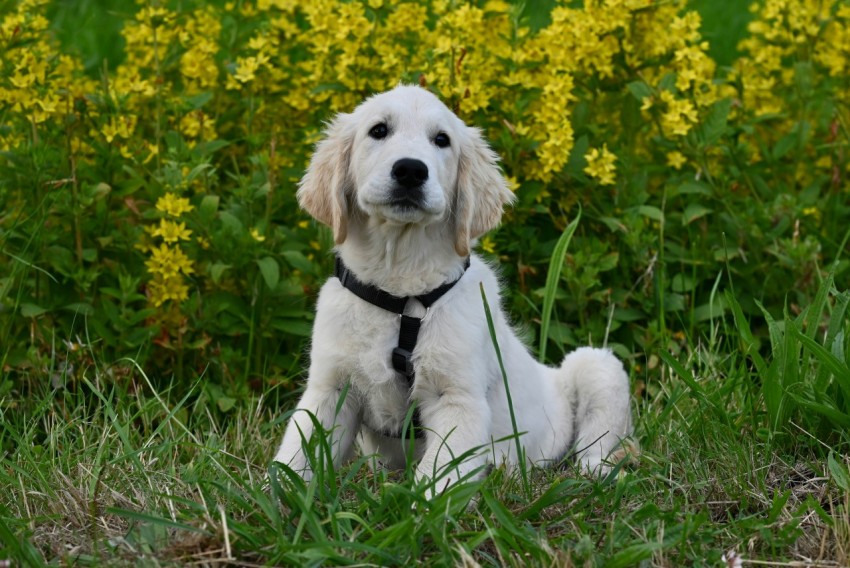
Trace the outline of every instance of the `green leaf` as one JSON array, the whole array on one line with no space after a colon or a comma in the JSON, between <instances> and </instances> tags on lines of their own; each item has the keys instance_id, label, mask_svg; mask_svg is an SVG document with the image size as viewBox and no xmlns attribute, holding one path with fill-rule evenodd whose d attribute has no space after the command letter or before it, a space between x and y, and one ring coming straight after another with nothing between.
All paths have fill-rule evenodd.
<instances>
[{"instance_id":1,"label":"green leaf","mask_svg":"<svg viewBox=\"0 0 850 568\"><path fill-rule=\"evenodd\" d=\"M653 96L653 92L651 88L645 82L641 81L635 81L628 84L627 83L627 87L631 93L637 100L642 102L644 99Z\"/></svg>"},{"instance_id":2,"label":"green leaf","mask_svg":"<svg viewBox=\"0 0 850 568\"><path fill-rule=\"evenodd\" d=\"M671 288L674 292L681 293L691 292L696 286L696 281L691 276L681 273L676 273L671 280Z\"/></svg>"},{"instance_id":3,"label":"green leaf","mask_svg":"<svg viewBox=\"0 0 850 568\"><path fill-rule=\"evenodd\" d=\"M732 107L732 98L725 98L713 104L702 125L703 143L706 145L713 145L720 139L725 132L729 113Z\"/></svg>"},{"instance_id":4,"label":"green leaf","mask_svg":"<svg viewBox=\"0 0 850 568\"><path fill-rule=\"evenodd\" d=\"M619 260L619 253L615 252L611 252L599 258L596 265L596 270L599 272L603 272L611 270L618 266Z\"/></svg>"},{"instance_id":5,"label":"green leaf","mask_svg":"<svg viewBox=\"0 0 850 568\"><path fill-rule=\"evenodd\" d=\"M830 472L830 476L837 486L844 490L846 492L850 492L850 476L846 467L835 459L834 452L830 451L827 462L828 468Z\"/></svg>"},{"instance_id":6,"label":"green leaf","mask_svg":"<svg viewBox=\"0 0 850 568\"><path fill-rule=\"evenodd\" d=\"M231 397L225 396L220 396L215 401L217 406L219 410L226 413L235 407L236 403L236 399Z\"/></svg>"},{"instance_id":7,"label":"green leaf","mask_svg":"<svg viewBox=\"0 0 850 568\"><path fill-rule=\"evenodd\" d=\"M76 314L88 317L94 315L95 311L94 307L90 304L81 302L75 302L67 305L63 307L64 310L69 311Z\"/></svg>"},{"instance_id":8,"label":"green leaf","mask_svg":"<svg viewBox=\"0 0 850 568\"><path fill-rule=\"evenodd\" d=\"M585 157L590 146L590 142L587 135L581 135L576 141L570 153L570 156L565 170L572 174L580 177L585 175L583 171L587 164Z\"/></svg>"},{"instance_id":9,"label":"green leaf","mask_svg":"<svg viewBox=\"0 0 850 568\"><path fill-rule=\"evenodd\" d=\"M256 261L259 267L264 280L269 289L273 290L277 287L280 277L280 268L278 262L273 258L268 256Z\"/></svg>"},{"instance_id":10,"label":"green leaf","mask_svg":"<svg viewBox=\"0 0 850 568\"><path fill-rule=\"evenodd\" d=\"M20 305L22 306L20 308L22 317L33 318L39 316L47 312L48 310L34 304L25 303Z\"/></svg>"},{"instance_id":11,"label":"green leaf","mask_svg":"<svg viewBox=\"0 0 850 568\"><path fill-rule=\"evenodd\" d=\"M610 231L615 232L619 231L623 233L627 233L628 231L627 227L618 218L612 217L603 216L598 219L608 227Z\"/></svg>"},{"instance_id":12,"label":"green leaf","mask_svg":"<svg viewBox=\"0 0 850 568\"><path fill-rule=\"evenodd\" d=\"M219 216L222 222L223 227L226 232L238 237L242 237L245 233L244 225L239 219L238 217L227 211L222 211Z\"/></svg>"},{"instance_id":13,"label":"green leaf","mask_svg":"<svg viewBox=\"0 0 850 568\"><path fill-rule=\"evenodd\" d=\"M572 327L562 322L555 321L550 323L550 326L548 334L549 338L557 344L573 346L578 345L578 342L576 338Z\"/></svg>"},{"instance_id":14,"label":"green leaf","mask_svg":"<svg viewBox=\"0 0 850 568\"><path fill-rule=\"evenodd\" d=\"M658 207L646 205L637 206L637 210L639 214L659 222L663 222L664 216L663 212Z\"/></svg>"},{"instance_id":15,"label":"green leaf","mask_svg":"<svg viewBox=\"0 0 850 568\"><path fill-rule=\"evenodd\" d=\"M646 318L646 313L642 310L635 308L626 308L616 307L613 314L613 321L628 322L639 321Z\"/></svg>"},{"instance_id":16,"label":"green leaf","mask_svg":"<svg viewBox=\"0 0 850 568\"><path fill-rule=\"evenodd\" d=\"M203 197L198 210L202 221L209 222L213 220L215 216L219 206L220 199L218 195L207 195Z\"/></svg>"},{"instance_id":17,"label":"green leaf","mask_svg":"<svg viewBox=\"0 0 850 568\"><path fill-rule=\"evenodd\" d=\"M706 207L698 203L689 203L685 208L683 215L683 225L686 225L712 212L712 209Z\"/></svg>"},{"instance_id":18,"label":"green leaf","mask_svg":"<svg viewBox=\"0 0 850 568\"><path fill-rule=\"evenodd\" d=\"M672 92L676 92L676 85L677 77L676 73L668 72L662 78L659 82L658 87L659 90L666 90Z\"/></svg>"},{"instance_id":19,"label":"green leaf","mask_svg":"<svg viewBox=\"0 0 850 568\"><path fill-rule=\"evenodd\" d=\"M213 141L200 142L192 150L193 155L203 157L210 155L219 150L228 146L231 143L221 140L211 140Z\"/></svg>"},{"instance_id":20,"label":"green leaf","mask_svg":"<svg viewBox=\"0 0 850 568\"><path fill-rule=\"evenodd\" d=\"M188 106L193 110L197 110L201 108L210 101L213 97L213 92L202 92L184 99Z\"/></svg>"},{"instance_id":21,"label":"green leaf","mask_svg":"<svg viewBox=\"0 0 850 568\"><path fill-rule=\"evenodd\" d=\"M798 133L792 132L779 139L779 140L774 146L771 153L773 159L778 160L787 155L789 151L796 146L798 139Z\"/></svg>"},{"instance_id":22,"label":"green leaf","mask_svg":"<svg viewBox=\"0 0 850 568\"><path fill-rule=\"evenodd\" d=\"M218 284L219 283L224 272L228 269L232 267L232 265L221 263L213 263L210 268L210 275L214 283Z\"/></svg>"},{"instance_id":23,"label":"green leaf","mask_svg":"<svg viewBox=\"0 0 850 568\"><path fill-rule=\"evenodd\" d=\"M699 194L709 196L713 195L711 188L703 182L693 181L686 181L671 191L671 196L687 194Z\"/></svg>"},{"instance_id":24,"label":"green leaf","mask_svg":"<svg viewBox=\"0 0 850 568\"><path fill-rule=\"evenodd\" d=\"M312 330L312 323L306 320L292 319L278 319L271 322L271 327L276 330L298 337L310 337Z\"/></svg>"},{"instance_id":25,"label":"green leaf","mask_svg":"<svg viewBox=\"0 0 850 568\"><path fill-rule=\"evenodd\" d=\"M291 251L283 251L281 254L287 261L290 266L298 270L309 273L314 271L314 265L299 251L289 250Z\"/></svg>"},{"instance_id":26,"label":"green leaf","mask_svg":"<svg viewBox=\"0 0 850 568\"><path fill-rule=\"evenodd\" d=\"M698 306L694 309L694 316L695 320L700 322L714 319L722 316L728 306L727 298L718 295L714 300Z\"/></svg>"}]
</instances>

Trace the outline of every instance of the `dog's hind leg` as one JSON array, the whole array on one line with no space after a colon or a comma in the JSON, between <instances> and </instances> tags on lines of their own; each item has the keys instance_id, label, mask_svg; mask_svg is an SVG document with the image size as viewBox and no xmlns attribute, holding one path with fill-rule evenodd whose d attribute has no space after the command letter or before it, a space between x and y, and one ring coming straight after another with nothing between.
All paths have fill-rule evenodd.
<instances>
[{"instance_id":1,"label":"dog's hind leg","mask_svg":"<svg viewBox=\"0 0 850 568\"><path fill-rule=\"evenodd\" d=\"M567 404L572 405L575 432L573 446L577 452L576 459L582 468L591 472L604 473L610 470L610 463L618 461L615 451L623 438L632 435L632 424L630 406L630 393L628 377L621 362L607 349L583 347L567 355L557 373L566 391Z\"/></svg>"}]
</instances>

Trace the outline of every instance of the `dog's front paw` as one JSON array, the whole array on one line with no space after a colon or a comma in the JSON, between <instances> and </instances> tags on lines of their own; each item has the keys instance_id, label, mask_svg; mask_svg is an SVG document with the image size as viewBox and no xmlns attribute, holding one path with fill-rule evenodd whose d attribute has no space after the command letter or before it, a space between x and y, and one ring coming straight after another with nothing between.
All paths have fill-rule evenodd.
<instances>
[{"instance_id":1,"label":"dog's front paw","mask_svg":"<svg viewBox=\"0 0 850 568\"><path fill-rule=\"evenodd\" d=\"M591 476L603 477L609 473L612 468L610 464L603 461L597 456L594 457L586 456L578 460L579 469L580 469L582 473Z\"/></svg>"},{"instance_id":2,"label":"dog's front paw","mask_svg":"<svg viewBox=\"0 0 850 568\"><path fill-rule=\"evenodd\" d=\"M313 478L313 472L305 455L302 448L298 448L295 452L288 451L289 448L281 447L275 456L273 461L287 468L299 476L307 483Z\"/></svg>"},{"instance_id":3,"label":"dog's front paw","mask_svg":"<svg viewBox=\"0 0 850 568\"><path fill-rule=\"evenodd\" d=\"M416 480L421 484L425 485L430 499L445 492L452 487L460 483L479 480L486 476L489 469L485 464L479 464L464 462L460 464L450 464L441 468L420 463L416 470Z\"/></svg>"}]
</instances>

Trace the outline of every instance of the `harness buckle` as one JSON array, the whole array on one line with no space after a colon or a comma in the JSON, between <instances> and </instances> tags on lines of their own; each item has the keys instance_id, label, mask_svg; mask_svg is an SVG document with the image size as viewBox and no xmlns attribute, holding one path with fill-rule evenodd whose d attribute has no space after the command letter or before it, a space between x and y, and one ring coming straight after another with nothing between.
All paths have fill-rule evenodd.
<instances>
[{"instance_id":1,"label":"harness buckle","mask_svg":"<svg viewBox=\"0 0 850 568\"><path fill-rule=\"evenodd\" d=\"M414 375L414 368L412 362L412 352L400 347L395 347L392 352L392 363L395 370L409 379L412 379Z\"/></svg>"}]
</instances>

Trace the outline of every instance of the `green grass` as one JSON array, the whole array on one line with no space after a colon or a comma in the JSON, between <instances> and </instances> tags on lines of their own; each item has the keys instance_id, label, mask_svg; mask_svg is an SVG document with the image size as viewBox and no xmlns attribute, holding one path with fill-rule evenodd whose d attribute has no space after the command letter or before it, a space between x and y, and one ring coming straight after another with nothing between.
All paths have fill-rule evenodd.
<instances>
[{"instance_id":1,"label":"green grass","mask_svg":"<svg viewBox=\"0 0 850 568\"><path fill-rule=\"evenodd\" d=\"M684 342L680 356L662 354L656 395L636 398L637 437L642 447L641 456L603 479L586 478L572 468L530 471L527 479L497 467L483 480L458 485L431 501L410 472L371 471L363 458L335 471L320 451L316 478L306 485L288 468L268 465L284 426L273 392L222 413L202 395L203 376L178 400L169 389L158 392L130 361L104 366L91 351L57 349L48 368L0 400L0 496L0 556L28 566L49 563L90 565L172 565L193 562L288 565L400 565L420 561L435 565L719 566L722 553L734 549L747 560L841 566L850 561L850 474L847 469L847 434L834 425L850 410L846 396L846 292L837 292L829 279L823 283L821 298L809 311L776 324L774 351L762 357L750 347L751 335L738 309L727 319L714 319L715 340ZM819 329L820 307L832 315L824 333L792 331ZM794 388L782 383L793 368L783 349L795 352ZM774 387L779 388L780 412L764 402ZM633 376L636 386L649 377ZM784 413L778 425L772 412Z\"/></svg>"}]
</instances>

